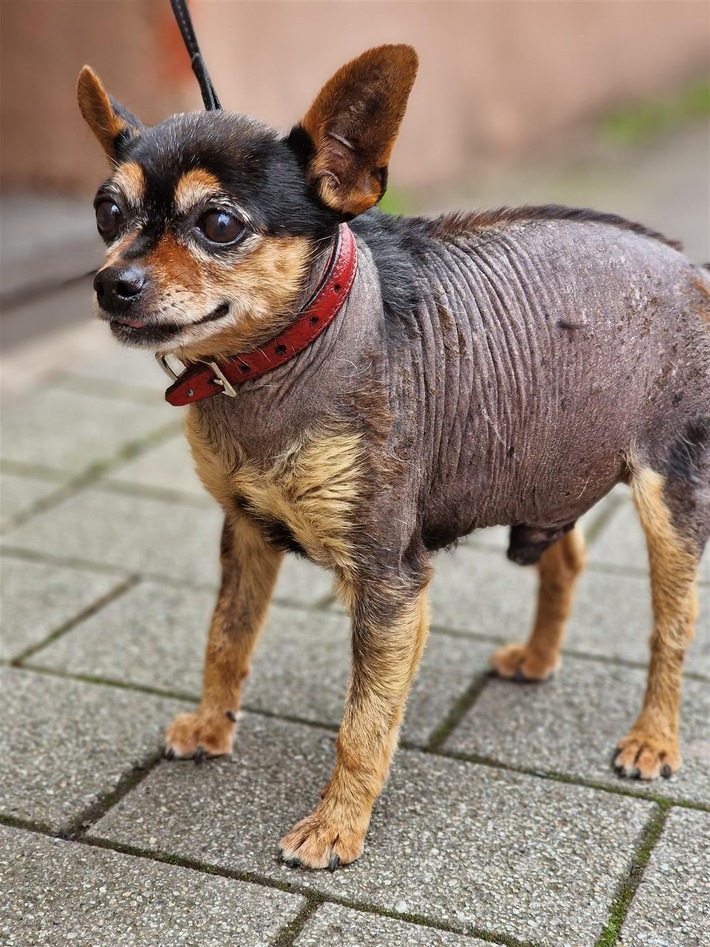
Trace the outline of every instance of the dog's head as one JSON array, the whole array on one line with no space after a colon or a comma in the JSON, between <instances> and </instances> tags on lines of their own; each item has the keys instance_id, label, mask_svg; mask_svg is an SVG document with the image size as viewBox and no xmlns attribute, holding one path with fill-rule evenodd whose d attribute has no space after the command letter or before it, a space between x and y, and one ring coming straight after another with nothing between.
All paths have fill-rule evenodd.
<instances>
[{"instance_id":1,"label":"dog's head","mask_svg":"<svg viewBox=\"0 0 710 947\"><path fill-rule=\"evenodd\" d=\"M149 129L109 95L93 71L85 66L79 77L78 96L81 112L109 158L114 171L95 196L97 227L108 248L105 263L94 280L98 315L109 322L115 335L123 342L192 358L240 351L265 339L293 310L312 256L340 223L373 207L384 193L389 159L416 73L417 56L409 46L383 46L366 53L340 69L323 88L301 122L285 136L247 117L220 111L176 115Z\"/></svg>"}]
</instances>

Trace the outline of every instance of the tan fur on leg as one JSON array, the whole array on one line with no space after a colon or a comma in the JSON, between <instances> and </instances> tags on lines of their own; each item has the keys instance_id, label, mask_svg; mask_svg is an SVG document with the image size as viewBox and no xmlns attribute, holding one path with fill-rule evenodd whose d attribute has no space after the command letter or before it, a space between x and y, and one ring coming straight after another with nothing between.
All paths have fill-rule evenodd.
<instances>
[{"instance_id":1,"label":"tan fur on leg","mask_svg":"<svg viewBox=\"0 0 710 947\"><path fill-rule=\"evenodd\" d=\"M361 855L374 801L381 791L395 749L407 695L426 641L428 626L428 610L425 590L421 589L405 601L387 603L385 609L369 608L361 599L354 602L353 627L353 671L337 745L337 760L332 776L322 794L322 800L311 815L299 822L281 842L282 858L289 863L314 868L334 867L351 862ZM391 612L391 620L382 623L379 613Z\"/></svg>"},{"instance_id":2,"label":"tan fur on leg","mask_svg":"<svg viewBox=\"0 0 710 947\"><path fill-rule=\"evenodd\" d=\"M575 582L584 565L584 543L580 530L576 528L566 534L543 553L538 565L539 575L539 586L535 621L528 642L524 645L511 644L496 651L490 658L492 666L501 677L522 681L541 681L546 679L559 667L559 653L571 609Z\"/></svg>"},{"instance_id":3,"label":"tan fur on leg","mask_svg":"<svg viewBox=\"0 0 710 947\"><path fill-rule=\"evenodd\" d=\"M178 714L166 732L166 751L168 755L184 758L205 755L216 756L231 752L240 697L241 683L249 671L249 659L264 621L283 554L272 548L253 525L244 519L225 520L221 551L222 582L209 633L204 670L202 699L197 713Z\"/></svg>"},{"instance_id":4,"label":"tan fur on leg","mask_svg":"<svg viewBox=\"0 0 710 947\"><path fill-rule=\"evenodd\" d=\"M678 744L678 722L680 702L682 666L686 649L692 637L697 605L694 585L697 569L697 558L692 549L674 527L663 495L664 479L655 472L645 468L632 479L633 495L646 536L649 556L654 624L651 640L651 661L642 711L630 732L618 743L614 766L621 775L645 779L671 775L680 765L681 760Z\"/></svg>"}]
</instances>

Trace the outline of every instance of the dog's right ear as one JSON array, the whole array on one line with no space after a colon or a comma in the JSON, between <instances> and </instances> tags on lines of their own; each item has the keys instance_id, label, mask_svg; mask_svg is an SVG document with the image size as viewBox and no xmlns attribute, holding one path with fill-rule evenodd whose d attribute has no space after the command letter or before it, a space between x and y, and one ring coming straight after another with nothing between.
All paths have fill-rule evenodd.
<instances>
[{"instance_id":1,"label":"dog's right ear","mask_svg":"<svg viewBox=\"0 0 710 947\"><path fill-rule=\"evenodd\" d=\"M407 45L384 45L368 51L339 69L322 89L301 122L290 135L293 142L306 133L312 150L308 166L309 181L324 204L345 217L353 217L370 208L380 200L386 188L388 163L417 71L418 59L414 49Z\"/></svg>"},{"instance_id":2,"label":"dog's right ear","mask_svg":"<svg viewBox=\"0 0 710 947\"><path fill-rule=\"evenodd\" d=\"M127 142L134 138L139 137L144 128L143 124L131 113L111 97L106 91L99 78L89 66L84 66L79 75L77 89L78 104L83 117L102 146L111 163L116 164L120 158L120 152Z\"/></svg>"}]
</instances>

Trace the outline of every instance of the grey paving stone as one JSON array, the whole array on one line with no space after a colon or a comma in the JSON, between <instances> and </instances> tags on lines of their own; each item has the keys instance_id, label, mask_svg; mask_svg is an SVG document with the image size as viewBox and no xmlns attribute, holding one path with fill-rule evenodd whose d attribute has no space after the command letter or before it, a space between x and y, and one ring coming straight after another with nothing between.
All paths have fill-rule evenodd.
<instances>
[{"instance_id":1,"label":"grey paving stone","mask_svg":"<svg viewBox=\"0 0 710 947\"><path fill-rule=\"evenodd\" d=\"M60 489L61 481L45 480L29 477L3 473L0 477L0 527L4 528L17 516L30 510L36 503Z\"/></svg>"},{"instance_id":2,"label":"grey paving stone","mask_svg":"<svg viewBox=\"0 0 710 947\"><path fill-rule=\"evenodd\" d=\"M192 763L162 764L91 829L93 836L173 855L188 855L204 864L262 873L280 881L406 915L414 915L466 931L478 929L562 947L593 945L603 927L619 882L629 870L640 832L655 808L652 803L410 751L401 751L376 811L364 856L357 864L335 873L293 870L276 862L278 838L314 805L333 760L334 735L296 724L245 715L235 757L197 768Z\"/></svg>"},{"instance_id":3,"label":"grey paving stone","mask_svg":"<svg viewBox=\"0 0 710 947\"><path fill-rule=\"evenodd\" d=\"M155 688L199 698L207 627L214 600L214 594L146 583L134 588L36 654L29 665ZM250 709L339 725L350 666L349 621L342 615L273 605L258 646L244 694L244 705ZM422 744L442 721L458 696L467 688L475 674L486 671L490 645L432 634L410 698L403 738Z\"/></svg>"},{"instance_id":4,"label":"grey paving stone","mask_svg":"<svg viewBox=\"0 0 710 947\"><path fill-rule=\"evenodd\" d=\"M610 767L611 753L617 741L627 733L641 708L646 678L644 670L567 657L561 670L552 680L540 685L491 680L478 700L446 742L446 749L467 754L484 756L506 764L528 767L543 772L560 772L575 777L651 794L706 803L710 797L710 743L706 726L710 717L710 685L691 679L684 681L680 733L684 767L673 777L648 783L618 779Z\"/></svg>"},{"instance_id":5,"label":"grey paving stone","mask_svg":"<svg viewBox=\"0 0 710 947\"><path fill-rule=\"evenodd\" d=\"M617 510L590 549L589 561L607 566L616 566L640 570L645 572L649 569L644 535L635 509L630 499ZM705 583L710 583L710 546L708 546L702 559L699 570L699 580Z\"/></svg>"},{"instance_id":6,"label":"grey paving stone","mask_svg":"<svg viewBox=\"0 0 710 947\"><path fill-rule=\"evenodd\" d=\"M333 589L333 578L330 572L298 556L287 554L282 563L274 593L275 599L302 605L309 605L318 604L331 597Z\"/></svg>"},{"instance_id":7,"label":"grey paving stone","mask_svg":"<svg viewBox=\"0 0 710 947\"><path fill-rule=\"evenodd\" d=\"M355 911L336 904L324 904L309 921L294 942L294 947L322 947L327 944L331 947L401 947L406 944L410 947L484 947L484 941L429 927L408 923L380 915ZM403 901L401 907L406 911L406 905Z\"/></svg>"},{"instance_id":8,"label":"grey paving stone","mask_svg":"<svg viewBox=\"0 0 710 947\"><path fill-rule=\"evenodd\" d=\"M521 567L511 563L501 554L461 546L453 552L440 553L434 560L436 572L430 588L431 618L433 625L491 635L504 639L517 640L526 635L532 620L538 578L534 569Z\"/></svg>"},{"instance_id":9,"label":"grey paving stone","mask_svg":"<svg viewBox=\"0 0 710 947\"><path fill-rule=\"evenodd\" d=\"M99 385L106 380L153 390L157 398L163 401L163 393L169 384L169 380L160 367L151 353L127 348L116 343L108 354L92 361L84 360L72 366L72 371L76 374L96 381ZM182 411L173 406L168 407L177 418Z\"/></svg>"},{"instance_id":10,"label":"grey paving stone","mask_svg":"<svg viewBox=\"0 0 710 947\"><path fill-rule=\"evenodd\" d=\"M705 947L710 941L710 814L678 809L670 811L661 836L653 851L621 932L619 944L629 947Z\"/></svg>"},{"instance_id":11,"label":"grey paving stone","mask_svg":"<svg viewBox=\"0 0 710 947\"><path fill-rule=\"evenodd\" d=\"M108 565L125 571L164 575L173 579L216 584L219 572L219 540L222 518L218 508L197 508L160 499L152 500L95 489L84 491L7 534L7 545Z\"/></svg>"},{"instance_id":12,"label":"grey paving stone","mask_svg":"<svg viewBox=\"0 0 710 947\"><path fill-rule=\"evenodd\" d=\"M178 435L148 451L136 458L114 469L108 479L122 483L132 484L170 491L176 490L211 501L209 495L197 476L185 436Z\"/></svg>"},{"instance_id":13,"label":"grey paving stone","mask_svg":"<svg viewBox=\"0 0 710 947\"><path fill-rule=\"evenodd\" d=\"M2 599L2 634L0 638L0 655L3 660L12 660L28 648L40 643L52 632L79 613L117 588L122 580L109 575L6 557L0 560L0 595Z\"/></svg>"},{"instance_id":14,"label":"grey paving stone","mask_svg":"<svg viewBox=\"0 0 710 947\"><path fill-rule=\"evenodd\" d=\"M232 879L216 877L193 870L42 836L22 830L2 827L0 831L0 871L3 881L0 939L7 947L74 945L78 947L221 947L230 943L242 947L265 947L274 943L280 931L303 907L304 898Z\"/></svg>"},{"instance_id":15,"label":"grey paving stone","mask_svg":"<svg viewBox=\"0 0 710 947\"><path fill-rule=\"evenodd\" d=\"M141 405L138 411L135 406L118 400L71 392L60 387L42 388L3 411L2 457L6 460L41 465L57 470L77 473L94 464L117 456L122 447L144 438L170 421L171 417L162 406Z\"/></svg>"},{"instance_id":16,"label":"grey paving stone","mask_svg":"<svg viewBox=\"0 0 710 947\"><path fill-rule=\"evenodd\" d=\"M123 774L129 773L161 748L162 732L173 715L185 706L178 702L112 688L6 668L0 670L3 727L0 748L5 764L0 771L0 810L4 815L30 820L53 829L63 829L105 793L115 787Z\"/></svg>"}]
</instances>

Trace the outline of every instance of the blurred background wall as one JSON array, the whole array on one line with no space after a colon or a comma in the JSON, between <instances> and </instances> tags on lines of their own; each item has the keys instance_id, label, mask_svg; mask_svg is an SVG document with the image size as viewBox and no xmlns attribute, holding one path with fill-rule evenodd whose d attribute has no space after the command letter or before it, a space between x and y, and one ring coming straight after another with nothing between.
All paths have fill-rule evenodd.
<instances>
[{"instance_id":1,"label":"blurred background wall","mask_svg":"<svg viewBox=\"0 0 710 947\"><path fill-rule=\"evenodd\" d=\"M457 183L480 168L565 148L611 107L652 99L708 75L710 8L705 0L568 0L564 2L452 2L436 0L425 2L238 2L234 0L192 0L191 9L206 60L224 107L256 116L284 130L297 120L326 78L342 63L370 46L386 42L411 42L420 54L420 71L389 179L405 189ZM0 0L0 184L7 190L80 194L91 193L106 170L100 153L79 115L74 92L78 70L87 61L98 71L113 94L150 123L173 112L202 106L167 0Z\"/></svg>"}]
</instances>

